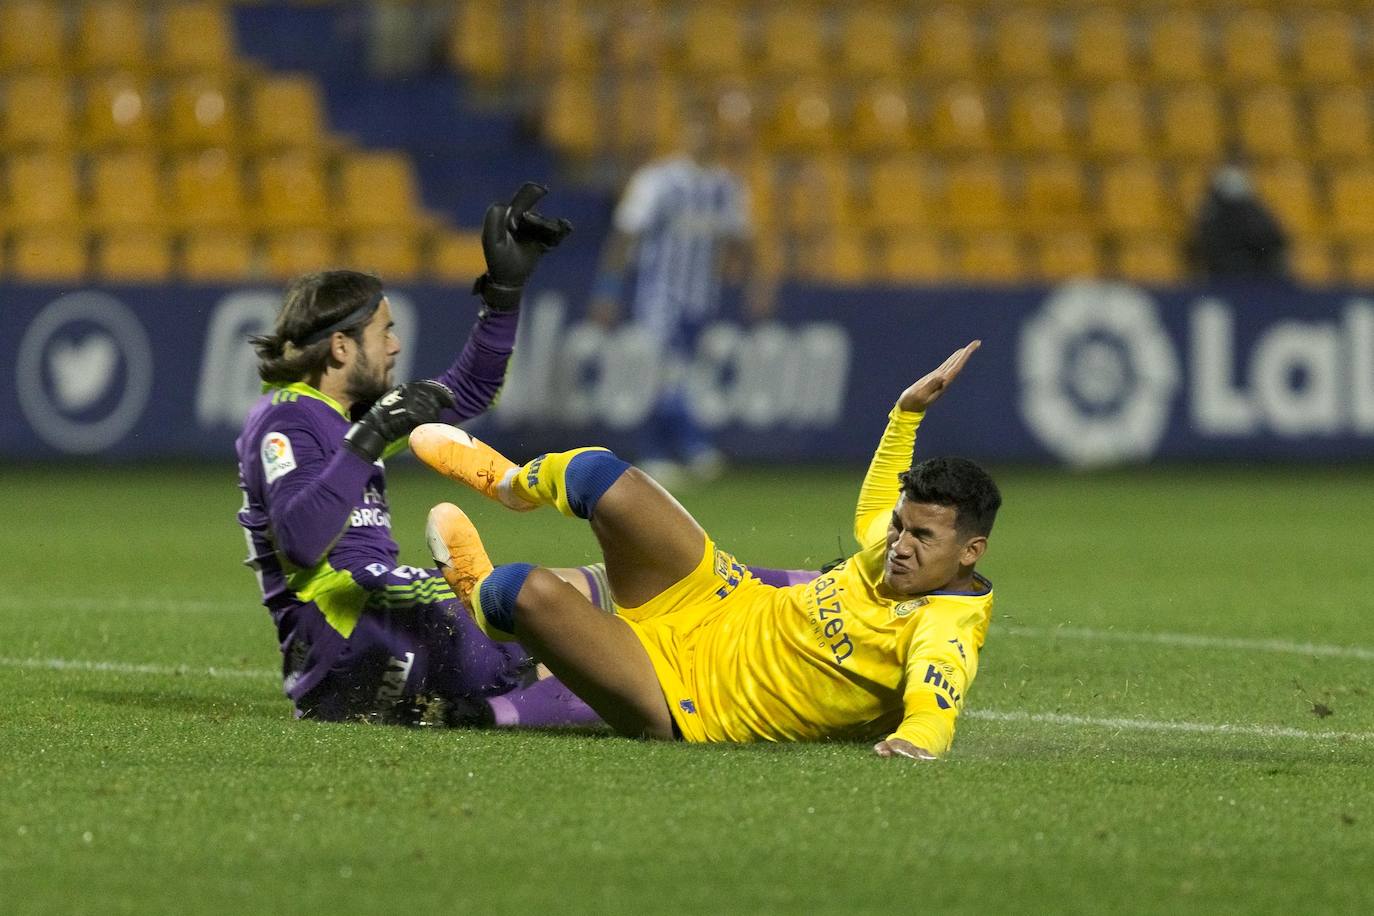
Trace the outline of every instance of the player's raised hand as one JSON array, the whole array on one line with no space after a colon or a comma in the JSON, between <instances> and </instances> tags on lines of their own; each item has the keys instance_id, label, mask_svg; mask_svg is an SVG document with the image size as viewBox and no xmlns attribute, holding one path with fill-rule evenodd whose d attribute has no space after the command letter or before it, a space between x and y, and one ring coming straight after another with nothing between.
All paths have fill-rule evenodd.
<instances>
[{"instance_id":1,"label":"player's raised hand","mask_svg":"<svg viewBox=\"0 0 1374 916\"><path fill-rule=\"evenodd\" d=\"M486 211L482 233L482 242L487 272L477 279L473 289L493 311L508 311L518 307L522 289L543 254L563 241L573 230L572 224L567 219L547 217L532 208L547 192L547 186L527 181L516 193L508 205L492 204Z\"/></svg>"},{"instance_id":2,"label":"player's raised hand","mask_svg":"<svg viewBox=\"0 0 1374 916\"><path fill-rule=\"evenodd\" d=\"M902 411L915 412L924 411L939 398L959 374L971 356L981 346L981 340L974 340L948 357L940 367L924 376L905 390L898 400L898 406Z\"/></svg>"},{"instance_id":3,"label":"player's raised hand","mask_svg":"<svg viewBox=\"0 0 1374 916\"><path fill-rule=\"evenodd\" d=\"M452 391L442 383L431 380L420 380L399 385L382 395L348 431L345 436L345 446L367 461L374 461L381 456L388 444L407 435L419 425L437 421L442 410L455 407L455 399Z\"/></svg>"},{"instance_id":4,"label":"player's raised hand","mask_svg":"<svg viewBox=\"0 0 1374 916\"><path fill-rule=\"evenodd\" d=\"M936 760L935 756L928 751L900 738L892 738L878 742L873 749L878 756L886 758L899 757L920 760Z\"/></svg>"}]
</instances>

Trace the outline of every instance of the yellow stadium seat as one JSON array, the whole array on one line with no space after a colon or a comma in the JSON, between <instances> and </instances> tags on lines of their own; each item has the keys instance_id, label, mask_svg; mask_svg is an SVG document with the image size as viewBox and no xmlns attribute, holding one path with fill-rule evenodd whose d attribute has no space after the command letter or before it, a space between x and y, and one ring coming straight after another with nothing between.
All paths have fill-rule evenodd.
<instances>
[{"instance_id":1,"label":"yellow stadium seat","mask_svg":"<svg viewBox=\"0 0 1374 916\"><path fill-rule=\"evenodd\" d=\"M998 71L1005 77L1015 79L1034 79L1052 77L1055 65L1055 46L1052 27L1048 16L1043 9L1017 5L998 13L994 18L993 54Z\"/></svg>"},{"instance_id":2,"label":"yellow stadium seat","mask_svg":"<svg viewBox=\"0 0 1374 916\"><path fill-rule=\"evenodd\" d=\"M962 82L946 87L936 98L931 124L931 143L937 149L949 152L983 151L990 149L992 144L987 103L981 90L973 83Z\"/></svg>"},{"instance_id":3,"label":"yellow stadium seat","mask_svg":"<svg viewBox=\"0 0 1374 916\"><path fill-rule=\"evenodd\" d=\"M592 84L586 77L573 75L558 79L548 94L543 116L543 135L554 147L573 156L585 158L595 154L607 140L606 129L609 125L603 123L603 112Z\"/></svg>"},{"instance_id":4,"label":"yellow stadium seat","mask_svg":"<svg viewBox=\"0 0 1374 916\"><path fill-rule=\"evenodd\" d=\"M852 224L852 181L847 160L839 157L820 156L806 159L800 163L791 179L779 186L778 215L783 225L788 231L798 234L821 232L840 226Z\"/></svg>"},{"instance_id":5,"label":"yellow stadium seat","mask_svg":"<svg viewBox=\"0 0 1374 916\"><path fill-rule=\"evenodd\" d=\"M1374 138L1371 130L1370 101L1366 90L1361 85L1349 85L1321 92L1312 99L1312 115L1311 146L1319 157L1337 159L1366 159L1374 153Z\"/></svg>"},{"instance_id":6,"label":"yellow stadium seat","mask_svg":"<svg viewBox=\"0 0 1374 916\"><path fill-rule=\"evenodd\" d=\"M318 86L314 79L306 75L288 75L266 76L254 82L249 90L251 115L249 137L253 145L263 149L273 149L285 147L319 147L324 143L325 120Z\"/></svg>"},{"instance_id":7,"label":"yellow stadium seat","mask_svg":"<svg viewBox=\"0 0 1374 916\"><path fill-rule=\"evenodd\" d=\"M229 228L197 231L189 233L184 240L181 264L182 275L188 280L203 282L233 282L252 278L256 272L254 247L251 236L243 231Z\"/></svg>"},{"instance_id":8,"label":"yellow stadium seat","mask_svg":"<svg viewBox=\"0 0 1374 916\"><path fill-rule=\"evenodd\" d=\"M90 169L91 201L88 218L98 227L132 227L139 228L160 227L171 220L165 209L160 165L155 155L147 151L130 149L107 154L93 158Z\"/></svg>"},{"instance_id":9,"label":"yellow stadium seat","mask_svg":"<svg viewBox=\"0 0 1374 916\"><path fill-rule=\"evenodd\" d=\"M1171 219L1162 177L1156 163L1148 160L1133 160L1104 168L1100 178L1100 201L1098 209L1108 229L1125 232L1142 232L1176 228L1176 221Z\"/></svg>"},{"instance_id":10,"label":"yellow stadium seat","mask_svg":"<svg viewBox=\"0 0 1374 916\"><path fill-rule=\"evenodd\" d=\"M1128 22L1122 10L1115 6L1102 6L1079 13L1073 25L1073 45L1071 59L1071 71L1077 79L1088 82L1103 82L1130 79L1135 76L1134 63Z\"/></svg>"},{"instance_id":11,"label":"yellow stadium seat","mask_svg":"<svg viewBox=\"0 0 1374 916\"><path fill-rule=\"evenodd\" d=\"M323 162L315 154L299 151L288 151L259 157L256 162L258 221L269 230L296 227L324 227L329 219L329 198Z\"/></svg>"},{"instance_id":12,"label":"yellow stadium seat","mask_svg":"<svg viewBox=\"0 0 1374 916\"><path fill-rule=\"evenodd\" d=\"M1220 100L1214 90L1202 83L1178 88L1163 95L1160 106L1162 152L1167 156L1178 159L1215 161L1223 150L1225 128Z\"/></svg>"},{"instance_id":13,"label":"yellow stadium seat","mask_svg":"<svg viewBox=\"0 0 1374 916\"><path fill-rule=\"evenodd\" d=\"M420 218L418 190L409 158L402 153L369 151L349 154L340 163L338 214L343 227L354 229L412 229Z\"/></svg>"},{"instance_id":14,"label":"yellow stadium seat","mask_svg":"<svg viewBox=\"0 0 1374 916\"><path fill-rule=\"evenodd\" d=\"M921 17L916 27L915 38L916 65L921 75L931 78L965 78L975 76L980 68L975 24L966 9L952 5L937 8Z\"/></svg>"},{"instance_id":15,"label":"yellow stadium seat","mask_svg":"<svg viewBox=\"0 0 1374 916\"><path fill-rule=\"evenodd\" d=\"M628 75L617 81L614 92L614 125L613 140L617 149L631 152L637 160L678 150L683 123L683 115L677 80L655 74L641 77Z\"/></svg>"},{"instance_id":16,"label":"yellow stadium seat","mask_svg":"<svg viewBox=\"0 0 1374 916\"><path fill-rule=\"evenodd\" d=\"M66 42L64 15L59 4L50 0L9 0L0 4L0 71L13 70L53 71L63 67Z\"/></svg>"},{"instance_id":17,"label":"yellow stadium seat","mask_svg":"<svg viewBox=\"0 0 1374 916\"><path fill-rule=\"evenodd\" d=\"M222 228L242 226L246 221L245 195L243 190L242 165L238 157L222 149L210 149L178 158L171 166L171 180L175 217L181 225L193 228Z\"/></svg>"},{"instance_id":18,"label":"yellow stadium seat","mask_svg":"<svg viewBox=\"0 0 1374 916\"><path fill-rule=\"evenodd\" d=\"M357 269L384 277L388 281L414 280L421 273L422 261L420 249L415 234L405 230L383 228L353 232L345 236L343 248L343 260Z\"/></svg>"},{"instance_id":19,"label":"yellow stadium seat","mask_svg":"<svg viewBox=\"0 0 1374 916\"><path fill-rule=\"evenodd\" d=\"M620 6L614 27L608 30L609 60L614 69L624 72L639 72L658 68L664 56L666 29L660 10L655 6L645 4Z\"/></svg>"},{"instance_id":20,"label":"yellow stadium seat","mask_svg":"<svg viewBox=\"0 0 1374 916\"><path fill-rule=\"evenodd\" d=\"M63 282L80 280L85 274L88 264L88 241L85 234L75 229L54 227L28 230L12 234L10 266L9 274L16 279L37 282Z\"/></svg>"},{"instance_id":21,"label":"yellow stadium seat","mask_svg":"<svg viewBox=\"0 0 1374 916\"><path fill-rule=\"evenodd\" d=\"M1116 253L1116 273L1124 279L1147 284L1169 285L1179 282L1183 277L1184 272L1182 256L1178 243L1170 237L1161 235L1127 236L1119 240Z\"/></svg>"},{"instance_id":22,"label":"yellow stadium seat","mask_svg":"<svg viewBox=\"0 0 1374 916\"><path fill-rule=\"evenodd\" d=\"M1298 71L1302 80L1309 83L1350 83L1360 79L1356 42L1358 30L1350 16L1337 10L1325 10L1302 17L1296 24L1295 56Z\"/></svg>"},{"instance_id":23,"label":"yellow stadium seat","mask_svg":"<svg viewBox=\"0 0 1374 916\"><path fill-rule=\"evenodd\" d=\"M821 282L845 284L860 284L870 281L876 272L873 262L873 246L869 239L859 232L851 230L825 232L805 246L803 259L799 265L799 274L806 279Z\"/></svg>"},{"instance_id":24,"label":"yellow stadium seat","mask_svg":"<svg viewBox=\"0 0 1374 916\"><path fill-rule=\"evenodd\" d=\"M1089 153L1102 157L1118 157L1142 155L1149 152L1151 146L1146 105L1139 87L1130 83L1117 83L1093 94L1088 100L1085 139L1085 147Z\"/></svg>"},{"instance_id":25,"label":"yellow stadium seat","mask_svg":"<svg viewBox=\"0 0 1374 916\"><path fill-rule=\"evenodd\" d=\"M1242 145L1249 155L1260 158L1299 156L1302 143L1296 103L1290 91L1278 86L1269 86L1252 91L1240 99L1237 106L1236 122L1237 134Z\"/></svg>"},{"instance_id":26,"label":"yellow stadium seat","mask_svg":"<svg viewBox=\"0 0 1374 916\"><path fill-rule=\"evenodd\" d=\"M559 74L588 72L596 69L599 53L597 27L597 11L581 0L544 0L540 2L523 4L524 20L517 33L522 48L516 63L524 78L545 79Z\"/></svg>"},{"instance_id":27,"label":"yellow stadium seat","mask_svg":"<svg viewBox=\"0 0 1374 916\"><path fill-rule=\"evenodd\" d=\"M1291 240L1290 247L1289 264L1291 275L1308 286L1327 286L1333 284L1337 278L1336 260L1330 243L1323 237L1298 237Z\"/></svg>"},{"instance_id":28,"label":"yellow stadium seat","mask_svg":"<svg viewBox=\"0 0 1374 916\"><path fill-rule=\"evenodd\" d=\"M834 144L835 103L824 84L800 83L785 91L777 101L769 133L772 146L785 152L809 152L822 150Z\"/></svg>"},{"instance_id":29,"label":"yellow stadium seat","mask_svg":"<svg viewBox=\"0 0 1374 916\"><path fill-rule=\"evenodd\" d=\"M976 233L963 239L959 247L958 266L959 277L967 283L1004 285L1025 281L1029 272L1019 240L1011 233L998 231Z\"/></svg>"},{"instance_id":30,"label":"yellow stadium seat","mask_svg":"<svg viewBox=\"0 0 1374 916\"><path fill-rule=\"evenodd\" d=\"M909 285L934 284L948 281L953 271L948 247L941 235L930 233L915 233L903 231L891 234L879 248L878 276L889 283Z\"/></svg>"},{"instance_id":31,"label":"yellow stadium seat","mask_svg":"<svg viewBox=\"0 0 1374 916\"><path fill-rule=\"evenodd\" d=\"M873 226L882 230L912 229L930 224L928 167L922 159L911 156L893 156L876 161L870 170L867 216Z\"/></svg>"},{"instance_id":32,"label":"yellow stadium seat","mask_svg":"<svg viewBox=\"0 0 1374 916\"><path fill-rule=\"evenodd\" d=\"M808 5L782 5L769 8L763 15L760 25L762 49L761 66L766 72L780 76L792 77L820 72L826 65L825 29L818 10Z\"/></svg>"},{"instance_id":33,"label":"yellow stadium seat","mask_svg":"<svg viewBox=\"0 0 1374 916\"><path fill-rule=\"evenodd\" d=\"M466 232L444 231L437 234L432 246L428 272L435 279L450 283L464 285L470 283L486 271L480 232Z\"/></svg>"},{"instance_id":34,"label":"yellow stadium seat","mask_svg":"<svg viewBox=\"0 0 1374 916\"><path fill-rule=\"evenodd\" d=\"M1020 200L1014 214L1017 222L1029 229L1040 231L1056 231L1080 227L1087 221L1087 189L1082 167L1078 161L1068 158L1055 158L1026 164L1022 173Z\"/></svg>"},{"instance_id":35,"label":"yellow stadium seat","mask_svg":"<svg viewBox=\"0 0 1374 916\"><path fill-rule=\"evenodd\" d=\"M481 82L499 82L508 76L512 58L508 11L514 7L499 0L463 0L457 5L449 38L449 53L451 61L463 73Z\"/></svg>"},{"instance_id":36,"label":"yellow stadium seat","mask_svg":"<svg viewBox=\"0 0 1374 916\"><path fill-rule=\"evenodd\" d=\"M72 94L65 78L56 74L36 73L13 76L0 85L0 143L8 147L39 146L66 146L74 139Z\"/></svg>"},{"instance_id":37,"label":"yellow stadium seat","mask_svg":"<svg viewBox=\"0 0 1374 916\"><path fill-rule=\"evenodd\" d=\"M176 147L226 147L236 143L238 136L236 97L231 82L217 75L206 73L172 82L167 88L167 136L169 144Z\"/></svg>"},{"instance_id":38,"label":"yellow stadium seat","mask_svg":"<svg viewBox=\"0 0 1374 916\"><path fill-rule=\"evenodd\" d=\"M1173 198L1177 209L1184 219L1190 220L1196 217L1207 194L1216 168L1210 163L1195 162L1175 165L1173 180Z\"/></svg>"},{"instance_id":39,"label":"yellow stadium seat","mask_svg":"<svg viewBox=\"0 0 1374 916\"><path fill-rule=\"evenodd\" d=\"M682 57L685 68L691 74L705 76L717 76L742 72L746 68L747 58L746 27L742 10L737 4L712 2L686 5L682 27Z\"/></svg>"},{"instance_id":40,"label":"yellow stadium seat","mask_svg":"<svg viewBox=\"0 0 1374 916\"><path fill-rule=\"evenodd\" d=\"M1000 165L995 160L969 159L952 163L945 172L943 205L940 216L948 227L965 230L984 230L1004 226L1008 218L1006 178Z\"/></svg>"},{"instance_id":41,"label":"yellow stadium seat","mask_svg":"<svg viewBox=\"0 0 1374 916\"><path fill-rule=\"evenodd\" d=\"M94 147L121 145L145 145L153 141L152 100L148 85L144 80L129 73L112 73L86 82L83 136L84 143Z\"/></svg>"},{"instance_id":42,"label":"yellow stadium seat","mask_svg":"<svg viewBox=\"0 0 1374 916\"><path fill-rule=\"evenodd\" d=\"M1008 104L1008 141L1012 150L1025 153L1058 153L1067 151L1070 145L1069 118L1068 105L1063 93L1055 84L1039 83L1011 92Z\"/></svg>"},{"instance_id":43,"label":"yellow stadium seat","mask_svg":"<svg viewBox=\"0 0 1374 916\"><path fill-rule=\"evenodd\" d=\"M228 7L216 0L177 0L162 11L161 22L160 63L166 69L184 71L188 70L217 72L227 70L233 65L235 57L235 42Z\"/></svg>"},{"instance_id":44,"label":"yellow stadium seat","mask_svg":"<svg viewBox=\"0 0 1374 916\"><path fill-rule=\"evenodd\" d=\"M1365 164L1336 169L1328 175L1328 188L1330 212L1330 225L1333 232L1344 238L1374 238L1374 167Z\"/></svg>"},{"instance_id":45,"label":"yellow stadium seat","mask_svg":"<svg viewBox=\"0 0 1374 916\"><path fill-rule=\"evenodd\" d=\"M117 229L106 233L99 239L95 247L93 262L94 273L100 279L117 282L164 282L172 276L172 257L170 240L166 233L157 230Z\"/></svg>"},{"instance_id":46,"label":"yellow stadium seat","mask_svg":"<svg viewBox=\"0 0 1374 916\"><path fill-rule=\"evenodd\" d=\"M1282 227L1290 234L1313 235L1320 231L1320 218L1312 176L1306 164L1300 161L1290 160L1275 163L1255 170L1253 178L1260 199L1273 211Z\"/></svg>"},{"instance_id":47,"label":"yellow stadium seat","mask_svg":"<svg viewBox=\"0 0 1374 916\"><path fill-rule=\"evenodd\" d=\"M4 222L12 226L46 226L75 224L80 216L78 201L78 177L75 158L67 154L48 151L14 154L8 158L6 170L9 190L9 205Z\"/></svg>"},{"instance_id":48,"label":"yellow stadium seat","mask_svg":"<svg viewBox=\"0 0 1374 916\"><path fill-rule=\"evenodd\" d=\"M79 9L76 39L76 59L81 66L94 69L136 70L146 67L148 60L148 24L146 7L131 0L88 0Z\"/></svg>"},{"instance_id":49,"label":"yellow stadium seat","mask_svg":"<svg viewBox=\"0 0 1374 916\"><path fill-rule=\"evenodd\" d=\"M1221 32L1221 69L1226 80L1233 83L1266 84L1280 80L1283 72L1283 58L1279 24L1274 15L1267 10L1252 8L1238 13L1223 25Z\"/></svg>"},{"instance_id":50,"label":"yellow stadium seat","mask_svg":"<svg viewBox=\"0 0 1374 916\"><path fill-rule=\"evenodd\" d=\"M864 4L845 12L840 25L839 63L841 72L854 77L896 78L904 73L904 53L900 39L903 30L899 13L884 5Z\"/></svg>"},{"instance_id":51,"label":"yellow stadium seat","mask_svg":"<svg viewBox=\"0 0 1374 916\"><path fill-rule=\"evenodd\" d=\"M1364 287L1374 286L1374 241L1364 239L1352 243L1347 247L1344 260L1344 277L1348 284Z\"/></svg>"},{"instance_id":52,"label":"yellow stadium seat","mask_svg":"<svg viewBox=\"0 0 1374 916\"><path fill-rule=\"evenodd\" d=\"M1091 233L1080 231L1051 233L1041 238L1036 246L1035 273L1039 280L1053 282L1074 279L1100 277L1103 272L1100 247L1096 239Z\"/></svg>"},{"instance_id":53,"label":"yellow stadium seat","mask_svg":"<svg viewBox=\"0 0 1374 916\"><path fill-rule=\"evenodd\" d=\"M704 95L708 108L707 113L716 141L728 147L750 149L755 148L762 131L761 123L766 114L767 105L762 104L760 85L737 79L729 79L707 88Z\"/></svg>"},{"instance_id":54,"label":"yellow stadium seat","mask_svg":"<svg viewBox=\"0 0 1374 916\"><path fill-rule=\"evenodd\" d=\"M1163 82L1203 82L1209 78L1212 62L1208 41L1209 31L1199 11L1186 7L1177 7L1160 13L1150 22L1148 45L1149 72L1154 79Z\"/></svg>"},{"instance_id":55,"label":"yellow stadium seat","mask_svg":"<svg viewBox=\"0 0 1374 916\"><path fill-rule=\"evenodd\" d=\"M267 237L265 248L265 263L268 276L278 281L290 279L304 274L332 268L338 264L335 242L331 234L321 229L297 229L272 234Z\"/></svg>"},{"instance_id":56,"label":"yellow stadium seat","mask_svg":"<svg viewBox=\"0 0 1374 916\"><path fill-rule=\"evenodd\" d=\"M894 152L911 149L914 145L912 106L904 86L900 83L883 81L861 90L855 100L850 126L843 136L849 148L859 153Z\"/></svg>"}]
</instances>

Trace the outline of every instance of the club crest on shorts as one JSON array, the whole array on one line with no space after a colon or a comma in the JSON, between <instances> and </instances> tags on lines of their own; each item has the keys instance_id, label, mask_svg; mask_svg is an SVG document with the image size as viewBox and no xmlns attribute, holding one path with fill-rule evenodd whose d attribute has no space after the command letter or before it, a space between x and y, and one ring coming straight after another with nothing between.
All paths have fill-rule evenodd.
<instances>
[{"instance_id":1,"label":"club crest on shorts","mask_svg":"<svg viewBox=\"0 0 1374 916\"><path fill-rule=\"evenodd\" d=\"M289 438L282 433L273 431L266 434L263 438L261 446L261 457L266 480L269 484L296 468L296 463Z\"/></svg>"},{"instance_id":2,"label":"club crest on shorts","mask_svg":"<svg viewBox=\"0 0 1374 916\"><path fill-rule=\"evenodd\" d=\"M893 611L895 617L900 618L908 617L918 609L929 603L929 598L924 597L902 602L894 606Z\"/></svg>"}]
</instances>

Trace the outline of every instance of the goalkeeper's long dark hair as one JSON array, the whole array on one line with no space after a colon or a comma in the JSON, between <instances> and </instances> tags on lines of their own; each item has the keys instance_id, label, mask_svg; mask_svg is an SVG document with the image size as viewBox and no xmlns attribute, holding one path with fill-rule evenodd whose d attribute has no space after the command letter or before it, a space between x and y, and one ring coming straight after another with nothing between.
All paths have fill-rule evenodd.
<instances>
[{"instance_id":1,"label":"goalkeeper's long dark hair","mask_svg":"<svg viewBox=\"0 0 1374 916\"><path fill-rule=\"evenodd\" d=\"M310 339L356 312L364 312L357 321L335 329L360 340L362 331L373 315L365 307L380 302L382 281L373 275L347 270L332 270L310 274L294 280L288 287L272 334L255 336L250 339L259 359L258 374L267 383L288 384L316 377L326 369L332 333L318 340Z\"/></svg>"}]
</instances>

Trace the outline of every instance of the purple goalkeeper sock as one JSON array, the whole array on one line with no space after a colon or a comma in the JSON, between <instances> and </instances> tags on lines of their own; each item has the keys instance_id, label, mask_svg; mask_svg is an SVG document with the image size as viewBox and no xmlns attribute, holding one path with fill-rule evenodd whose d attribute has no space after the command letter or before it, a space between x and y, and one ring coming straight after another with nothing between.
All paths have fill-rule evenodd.
<instances>
[{"instance_id":1,"label":"purple goalkeeper sock","mask_svg":"<svg viewBox=\"0 0 1374 916\"><path fill-rule=\"evenodd\" d=\"M486 701L493 712L495 727L551 728L601 725L602 721L594 711L556 678L546 678L526 688L518 689L502 695L487 697Z\"/></svg>"}]
</instances>

